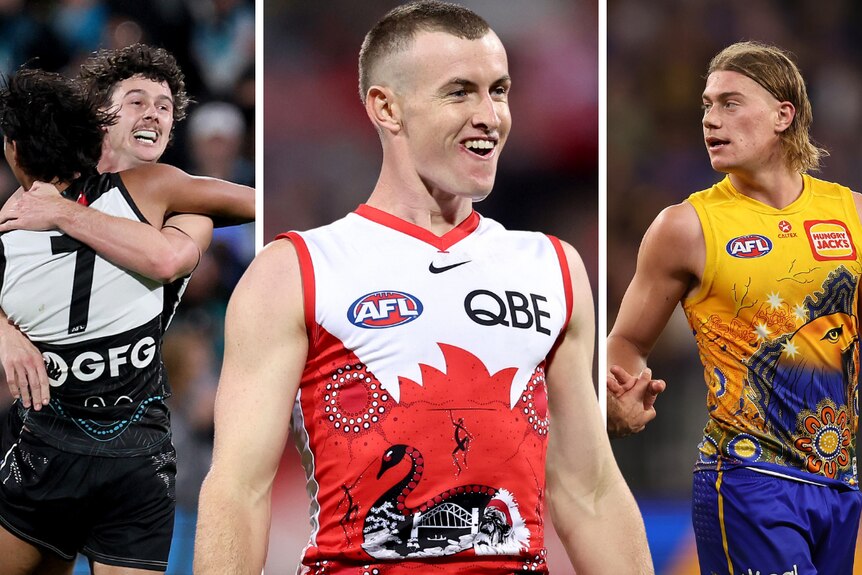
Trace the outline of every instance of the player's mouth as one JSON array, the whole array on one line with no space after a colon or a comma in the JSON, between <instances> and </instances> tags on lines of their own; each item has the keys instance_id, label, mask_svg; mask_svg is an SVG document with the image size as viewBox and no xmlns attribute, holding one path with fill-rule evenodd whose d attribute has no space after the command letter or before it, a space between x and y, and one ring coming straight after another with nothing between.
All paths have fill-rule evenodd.
<instances>
[{"instance_id":1,"label":"player's mouth","mask_svg":"<svg viewBox=\"0 0 862 575\"><path fill-rule=\"evenodd\" d=\"M716 137L710 136L705 139L706 147L711 151L720 149L728 145L730 141L721 139Z\"/></svg>"},{"instance_id":2,"label":"player's mouth","mask_svg":"<svg viewBox=\"0 0 862 575\"><path fill-rule=\"evenodd\" d=\"M133 132L132 135L135 140L139 142L152 145L155 144L158 139L158 134L155 130L145 129L138 129Z\"/></svg>"},{"instance_id":3,"label":"player's mouth","mask_svg":"<svg viewBox=\"0 0 862 575\"><path fill-rule=\"evenodd\" d=\"M488 157L492 155L496 148L498 143L497 139L479 138L469 139L462 142L462 144L467 151L475 155L482 157Z\"/></svg>"}]
</instances>

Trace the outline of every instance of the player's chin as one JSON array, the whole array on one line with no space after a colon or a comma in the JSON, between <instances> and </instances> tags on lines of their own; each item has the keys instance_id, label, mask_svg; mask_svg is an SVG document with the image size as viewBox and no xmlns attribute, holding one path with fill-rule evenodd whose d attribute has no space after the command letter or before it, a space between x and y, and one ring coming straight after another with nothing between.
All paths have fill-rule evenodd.
<instances>
[{"instance_id":1,"label":"player's chin","mask_svg":"<svg viewBox=\"0 0 862 575\"><path fill-rule=\"evenodd\" d=\"M165 150L165 146L161 145L148 145L146 146L140 145L135 148L135 154L139 160L146 162L152 162L156 161L161 157Z\"/></svg>"},{"instance_id":2,"label":"player's chin","mask_svg":"<svg viewBox=\"0 0 862 575\"><path fill-rule=\"evenodd\" d=\"M493 188L494 182L494 177L489 180L477 181L472 182L472 184L464 195L474 202L478 202L483 200L489 196Z\"/></svg>"},{"instance_id":3,"label":"player's chin","mask_svg":"<svg viewBox=\"0 0 862 575\"><path fill-rule=\"evenodd\" d=\"M710 163L713 170L724 173L728 172L729 168L728 163L720 158L710 155Z\"/></svg>"}]
</instances>

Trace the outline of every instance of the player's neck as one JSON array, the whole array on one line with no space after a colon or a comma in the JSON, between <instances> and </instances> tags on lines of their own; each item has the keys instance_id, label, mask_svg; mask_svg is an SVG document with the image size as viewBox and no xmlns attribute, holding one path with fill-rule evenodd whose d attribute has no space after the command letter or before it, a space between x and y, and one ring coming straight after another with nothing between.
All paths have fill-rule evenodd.
<instances>
[{"instance_id":1,"label":"player's neck","mask_svg":"<svg viewBox=\"0 0 862 575\"><path fill-rule=\"evenodd\" d=\"M802 175L785 166L773 170L745 171L730 173L730 181L738 192L769 206L779 209L786 207L795 201L801 195L804 185Z\"/></svg>"},{"instance_id":2,"label":"player's neck","mask_svg":"<svg viewBox=\"0 0 862 575\"><path fill-rule=\"evenodd\" d=\"M27 175L22 175L18 182L25 191L29 190L37 180ZM62 181L56 178L48 183L52 185L60 192L62 192L71 185L71 181Z\"/></svg>"},{"instance_id":3,"label":"player's neck","mask_svg":"<svg viewBox=\"0 0 862 575\"><path fill-rule=\"evenodd\" d=\"M113 173L131 169L143 165L157 162L146 162L133 157L119 154L114 154L107 150L103 150L103 154L100 158L97 168L98 172L102 174L107 173Z\"/></svg>"},{"instance_id":4,"label":"player's neck","mask_svg":"<svg viewBox=\"0 0 862 575\"><path fill-rule=\"evenodd\" d=\"M117 161L119 159L104 155L100 159L100 160L97 166L98 173L112 173L122 171L134 167L127 162Z\"/></svg>"},{"instance_id":5,"label":"player's neck","mask_svg":"<svg viewBox=\"0 0 862 575\"><path fill-rule=\"evenodd\" d=\"M473 212L472 201L466 198L439 192L430 192L423 186L412 186L401 183L394 185L385 181L381 177L366 204L428 230L438 236L444 235L466 219Z\"/></svg>"}]
</instances>

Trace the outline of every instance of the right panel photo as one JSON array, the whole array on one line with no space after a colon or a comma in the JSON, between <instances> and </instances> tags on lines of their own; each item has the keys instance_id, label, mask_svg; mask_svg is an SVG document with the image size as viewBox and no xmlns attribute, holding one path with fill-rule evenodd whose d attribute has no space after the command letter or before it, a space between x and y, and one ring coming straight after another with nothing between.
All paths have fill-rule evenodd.
<instances>
[{"instance_id":1,"label":"right panel photo","mask_svg":"<svg viewBox=\"0 0 862 575\"><path fill-rule=\"evenodd\" d=\"M859 358L859 280L862 267L860 132L862 113L861 45L855 40L862 13L854 3L711 2L607 0L607 302L608 428L618 463L641 506L657 574L862 574L857 550L860 510L856 458Z\"/></svg>"}]
</instances>

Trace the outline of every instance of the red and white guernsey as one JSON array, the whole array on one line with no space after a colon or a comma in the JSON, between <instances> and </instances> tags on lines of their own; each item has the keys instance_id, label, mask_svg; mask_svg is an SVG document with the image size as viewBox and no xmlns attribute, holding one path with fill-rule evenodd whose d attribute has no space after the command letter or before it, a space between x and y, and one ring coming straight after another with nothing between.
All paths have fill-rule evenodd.
<instances>
[{"instance_id":1,"label":"red and white guernsey","mask_svg":"<svg viewBox=\"0 0 862 575\"><path fill-rule=\"evenodd\" d=\"M313 532L303 558L303 574L425 573L430 562L438 573L508 573L546 570L543 530L544 467L548 427L547 393L544 374L545 360L568 321L573 303L568 268L559 240L537 233L513 232L475 213L442 237L366 205L331 225L307 232L287 234L299 251L310 349L292 419L308 476Z\"/></svg>"}]
</instances>

